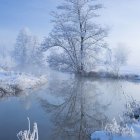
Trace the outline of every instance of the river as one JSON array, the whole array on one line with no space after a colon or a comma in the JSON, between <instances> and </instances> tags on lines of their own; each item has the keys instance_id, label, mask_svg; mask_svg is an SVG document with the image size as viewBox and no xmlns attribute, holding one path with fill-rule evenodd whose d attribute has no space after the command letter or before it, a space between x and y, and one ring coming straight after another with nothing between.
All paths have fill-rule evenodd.
<instances>
[{"instance_id":1,"label":"river","mask_svg":"<svg viewBox=\"0 0 140 140\"><path fill-rule=\"evenodd\" d=\"M134 82L119 80L104 79L84 78L78 77L71 74L62 73L53 71L48 74L48 80L46 84L41 87L37 89L25 91L21 93L16 96L6 97L1 97L0 102L0 140L17 140L17 133L21 130L27 130L28 126L27 117L29 117L31 121L31 125L33 122L37 122L39 131L39 140L90 140L90 134L95 131L104 129L105 125L109 122L114 118L118 119L123 113L125 109L125 105L130 98L137 99L135 100L140 101L140 85L138 82Z\"/></svg>"}]
</instances>

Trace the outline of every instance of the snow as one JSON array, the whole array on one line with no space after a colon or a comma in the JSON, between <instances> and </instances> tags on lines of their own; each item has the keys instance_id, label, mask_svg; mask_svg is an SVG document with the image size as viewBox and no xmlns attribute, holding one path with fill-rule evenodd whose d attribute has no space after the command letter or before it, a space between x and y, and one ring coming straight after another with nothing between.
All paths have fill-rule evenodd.
<instances>
[{"instance_id":1,"label":"snow","mask_svg":"<svg viewBox=\"0 0 140 140\"><path fill-rule=\"evenodd\" d=\"M29 126L28 130L21 131L17 134L18 140L39 140L38 135L38 129L36 121L33 126L33 132L31 132L30 125L30 120L31 119L27 118L28 120Z\"/></svg>"},{"instance_id":2,"label":"snow","mask_svg":"<svg viewBox=\"0 0 140 140\"><path fill-rule=\"evenodd\" d=\"M134 131L132 135L130 136L126 135L120 136L122 135L114 135L116 134L112 135L107 135L109 134L105 131L97 131L91 135L91 140L111 140L109 139L116 140L140 140L140 123L137 123L133 124L130 126L129 127L133 128L133 132Z\"/></svg>"},{"instance_id":3,"label":"snow","mask_svg":"<svg viewBox=\"0 0 140 140\"><path fill-rule=\"evenodd\" d=\"M11 90L10 86L11 87L18 87L19 90L24 90L38 87L39 86L46 83L47 81L46 75L36 77L36 76L30 74L22 73L18 73L11 71L3 71L5 70L1 71L0 69L0 88L1 88L7 91L8 89L8 92L10 92L9 90Z\"/></svg>"},{"instance_id":4,"label":"snow","mask_svg":"<svg viewBox=\"0 0 140 140\"><path fill-rule=\"evenodd\" d=\"M18 84L21 89L25 89L34 88L45 83L46 83L46 77L44 76L37 77L30 75L24 74L20 74L22 75L18 75L15 80L15 84Z\"/></svg>"}]
</instances>

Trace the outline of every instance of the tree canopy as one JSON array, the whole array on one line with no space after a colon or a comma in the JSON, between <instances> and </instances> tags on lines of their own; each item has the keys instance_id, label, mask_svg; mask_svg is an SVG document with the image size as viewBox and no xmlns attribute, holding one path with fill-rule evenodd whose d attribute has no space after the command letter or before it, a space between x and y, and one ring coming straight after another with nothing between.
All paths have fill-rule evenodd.
<instances>
[{"instance_id":1,"label":"tree canopy","mask_svg":"<svg viewBox=\"0 0 140 140\"><path fill-rule=\"evenodd\" d=\"M57 55L50 54L52 55L48 59L51 66L56 67L60 69L64 69L72 71L78 73L80 73L87 70L87 69L93 65L96 60L96 56L97 56L101 49L106 47L105 44L104 39L107 35L107 30L103 28L99 25L95 19L99 16L98 14L98 10L102 8L102 5L93 0L65 0L65 2L61 5L57 7L57 11L56 12L52 12L54 26L53 29L48 37L44 40L43 44L42 44L45 51L51 48L56 47L56 49L61 48L61 52L59 50Z\"/></svg>"}]
</instances>

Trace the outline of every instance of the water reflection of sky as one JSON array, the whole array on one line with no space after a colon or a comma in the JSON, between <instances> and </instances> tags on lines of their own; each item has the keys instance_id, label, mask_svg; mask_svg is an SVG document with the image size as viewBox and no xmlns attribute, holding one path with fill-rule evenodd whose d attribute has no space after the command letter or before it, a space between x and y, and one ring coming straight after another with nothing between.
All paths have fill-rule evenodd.
<instances>
[{"instance_id":1,"label":"water reflection of sky","mask_svg":"<svg viewBox=\"0 0 140 140\"><path fill-rule=\"evenodd\" d=\"M33 124L34 121L38 123L40 140L47 139L55 139L62 140L62 138L69 140L83 140L88 139L89 135L92 131L102 129L106 123L111 120L115 117L118 118L122 113L124 109L124 105L129 97L133 96L132 97L140 102L139 90L140 92L140 87L138 83L122 81L109 80L97 79L99 80L92 79L80 78L76 78L62 74L57 74L56 77L53 72L48 78L47 86L42 87L42 88L32 92L24 94L21 94L21 96L15 97L3 97L0 101L0 133L0 139L5 139L7 140L16 139L16 135L20 130L27 129L27 118L28 116Z\"/></svg>"}]
</instances>

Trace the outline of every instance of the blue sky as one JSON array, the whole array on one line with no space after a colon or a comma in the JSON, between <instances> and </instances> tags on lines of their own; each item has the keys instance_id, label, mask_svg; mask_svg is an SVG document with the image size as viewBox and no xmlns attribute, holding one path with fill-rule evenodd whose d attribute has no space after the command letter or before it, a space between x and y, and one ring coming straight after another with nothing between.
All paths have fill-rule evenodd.
<instances>
[{"instance_id":1,"label":"blue sky","mask_svg":"<svg viewBox=\"0 0 140 140\"><path fill-rule=\"evenodd\" d=\"M13 42L14 43L19 30L24 27L28 27L32 32L34 34L42 38L42 37L47 35L51 28L50 18L50 12L55 9L55 7L63 0L0 0L0 44L3 44L8 45L12 47ZM120 43L122 43L126 45L131 52L130 60L129 63L134 65L139 64L140 67L140 54L139 56L140 50L140 0L99 0L102 4L103 3L105 8L102 10L100 19L98 20L104 25L108 25L111 29L107 40L110 46L115 46Z\"/></svg>"},{"instance_id":2,"label":"blue sky","mask_svg":"<svg viewBox=\"0 0 140 140\"><path fill-rule=\"evenodd\" d=\"M0 37L2 37L5 41L5 37L6 35L11 42L11 38L13 39L19 30L24 27L28 27L29 28L34 32L38 34L46 35L48 32L49 27L50 29L50 18L49 14L51 10L52 10L56 7L57 3L55 0L0 0L0 32Z\"/></svg>"}]
</instances>

